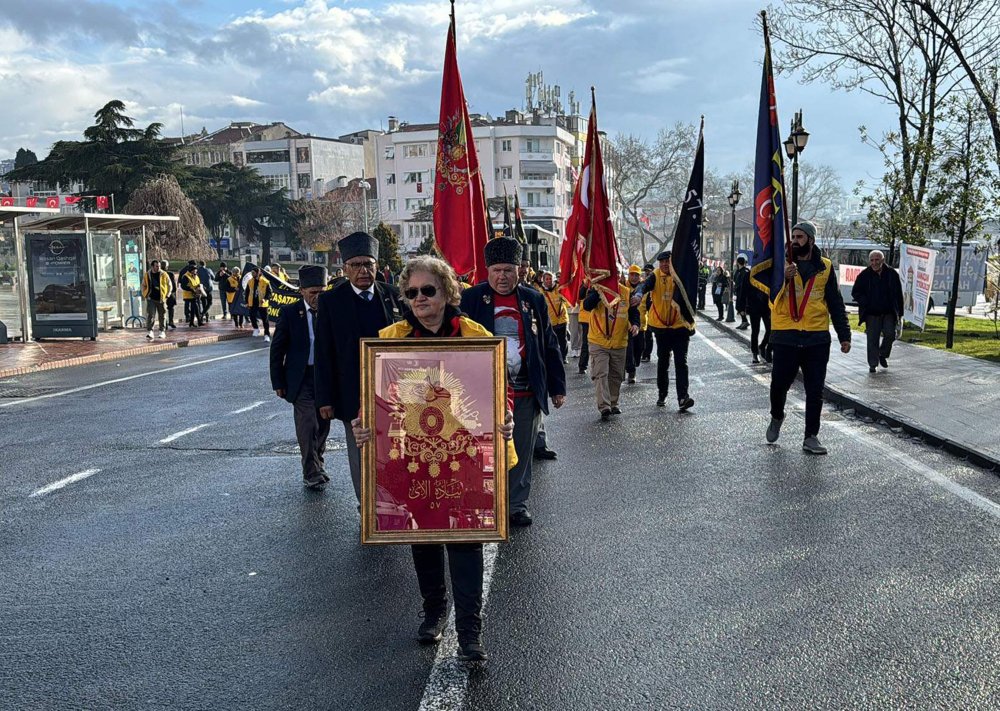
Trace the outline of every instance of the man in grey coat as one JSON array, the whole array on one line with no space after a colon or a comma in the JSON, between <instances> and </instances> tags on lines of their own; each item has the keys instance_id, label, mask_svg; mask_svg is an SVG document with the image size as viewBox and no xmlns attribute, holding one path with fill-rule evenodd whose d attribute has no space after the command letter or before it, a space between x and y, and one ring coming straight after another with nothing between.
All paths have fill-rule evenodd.
<instances>
[{"instance_id":1,"label":"man in grey coat","mask_svg":"<svg viewBox=\"0 0 1000 711\"><path fill-rule=\"evenodd\" d=\"M858 277L852 290L852 297L858 305L859 324L865 324L867 341L867 356L870 373L876 373L878 364L887 369L893 342L896 336L896 327L903 314L903 298L901 282L897 272L885 262L884 254L878 250L872 250L869 255L869 266Z\"/></svg>"}]
</instances>

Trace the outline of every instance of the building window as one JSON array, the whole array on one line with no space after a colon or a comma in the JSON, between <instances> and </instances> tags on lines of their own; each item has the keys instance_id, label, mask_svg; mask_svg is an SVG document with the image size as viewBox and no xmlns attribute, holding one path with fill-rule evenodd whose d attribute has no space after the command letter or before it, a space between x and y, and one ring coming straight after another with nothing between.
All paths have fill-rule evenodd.
<instances>
[{"instance_id":1,"label":"building window","mask_svg":"<svg viewBox=\"0 0 1000 711\"><path fill-rule=\"evenodd\" d=\"M541 207L541 200L542 196L541 193L528 191L526 194L526 205L529 207Z\"/></svg>"},{"instance_id":2,"label":"building window","mask_svg":"<svg viewBox=\"0 0 1000 711\"><path fill-rule=\"evenodd\" d=\"M394 159L395 155L395 148L392 144L384 149L384 158L388 160Z\"/></svg>"},{"instance_id":3,"label":"building window","mask_svg":"<svg viewBox=\"0 0 1000 711\"><path fill-rule=\"evenodd\" d=\"M501 167L497 169L497 175L500 180L508 180L512 179L512 167L509 166L505 167Z\"/></svg>"},{"instance_id":4,"label":"building window","mask_svg":"<svg viewBox=\"0 0 1000 711\"><path fill-rule=\"evenodd\" d=\"M296 150L296 161L299 163L310 163L310 151L308 147L298 147Z\"/></svg>"},{"instance_id":5,"label":"building window","mask_svg":"<svg viewBox=\"0 0 1000 711\"><path fill-rule=\"evenodd\" d=\"M263 176L266 181L275 189L288 189L290 185L289 176L287 175L276 175L272 176Z\"/></svg>"},{"instance_id":6,"label":"building window","mask_svg":"<svg viewBox=\"0 0 1000 711\"><path fill-rule=\"evenodd\" d=\"M425 182L424 177L426 175L426 171L416 171L414 172L407 172L404 177L404 183L407 184L417 183L421 183Z\"/></svg>"},{"instance_id":7,"label":"building window","mask_svg":"<svg viewBox=\"0 0 1000 711\"><path fill-rule=\"evenodd\" d=\"M309 190L311 187L311 174L307 173L299 173L297 181L298 189L301 190Z\"/></svg>"},{"instance_id":8,"label":"building window","mask_svg":"<svg viewBox=\"0 0 1000 711\"><path fill-rule=\"evenodd\" d=\"M506 139L501 141L501 152L512 152L512 140Z\"/></svg>"},{"instance_id":9,"label":"building window","mask_svg":"<svg viewBox=\"0 0 1000 711\"><path fill-rule=\"evenodd\" d=\"M419 143L421 144L409 144L404 146L404 158L412 158L425 157L427 154L427 144Z\"/></svg>"},{"instance_id":10,"label":"building window","mask_svg":"<svg viewBox=\"0 0 1000 711\"><path fill-rule=\"evenodd\" d=\"M537 153L541 152L541 144L540 139L534 138L528 138L526 141L526 145L525 152L532 153Z\"/></svg>"},{"instance_id":11,"label":"building window","mask_svg":"<svg viewBox=\"0 0 1000 711\"><path fill-rule=\"evenodd\" d=\"M286 163L290 162L290 151L286 150L280 150L276 151L259 151L247 153L247 162L250 164L273 163Z\"/></svg>"},{"instance_id":12,"label":"building window","mask_svg":"<svg viewBox=\"0 0 1000 711\"><path fill-rule=\"evenodd\" d=\"M396 177L394 173L390 173L386 175L386 184L389 185L394 185L396 182Z\"/></svg>"},{"instance_id":13,"label":"building window","mask_svg":"<svg viewBox=\"0 0 1000 711\"><path fill-rule=\"evenodd\" d=\"M407 198L405 201L405 208L407 211L411 211L419 209L429 204L430 200L427 198Z\"/></svg>"},{"instance_id":14,"label":"building window","mask_svg":"<svg viewBox=\"0 0 1000 711\"><path fill-rule=\"evenodd\" d=\"M388 212L395 212L397 209L397 199L387 199L387 208Z\"/></svg>"},{"instance_id":15,"label":"building window","mask_svg":"<svg viewBox=\"0 0 1000 711\"><path fill-rule=\"evenodd\" d=\"M234 152L233 157L233 164L238 167L243 166L243 160L244 154L241 152Z\"/></svg>"}]
</instances>

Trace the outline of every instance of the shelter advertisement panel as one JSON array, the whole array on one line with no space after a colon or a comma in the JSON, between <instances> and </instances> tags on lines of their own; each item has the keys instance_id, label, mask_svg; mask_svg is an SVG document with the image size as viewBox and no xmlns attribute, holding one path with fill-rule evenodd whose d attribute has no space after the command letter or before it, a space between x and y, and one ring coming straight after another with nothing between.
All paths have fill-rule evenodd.
<instances>
[{"instance_id":1,"label":"shelter advertisement panel","mask_svg":"<svg viewBox=\"0 0 1000 711\"><path fill-rule=\"evenodd\" d=\"M30 233L25 235L29 270L30 309L35 337L96 337L96 305L89 272L86 233Z\"/></svg>"},{"instance_id":2,"label":"shelter advertisement panel","mask_svg":"<svg viewBox=\"0 0 1000 711\"><path fill-rule=\"evenodd\" d=\"M904 307L903 320L914 324L923 329L930 299L935 269L936 251L932 248L900 244L900 265L899 272L902 284Z\"/></svg>"},{"instance_id":3,"label":"shelter advertisement panel","mask_svg":"<svg viewBox=\"0 0 1000 711\"><path fill-rule=\"evenodd\" d=\"M507 394L504 341L498 338L448 338L440 339L362 339L362 420L373 436L362 452L362 543L430 543L502 541L507 539L507 450L499 431L507 411Z\"/></svg>"}]
</instances>

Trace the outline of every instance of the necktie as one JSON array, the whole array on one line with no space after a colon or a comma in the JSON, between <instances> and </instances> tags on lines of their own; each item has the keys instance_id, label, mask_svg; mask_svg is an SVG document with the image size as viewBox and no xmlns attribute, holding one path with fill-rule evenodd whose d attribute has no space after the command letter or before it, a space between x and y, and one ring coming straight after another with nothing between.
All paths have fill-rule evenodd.
<instances>
[{"instance_id":1,"label":"necktie","mask_svg":"<svg viewBox=\"0 0 1000 711\"><path fill-rule=\"evenodd\" d=\"M362 297L366 302L370 302L372 298L372 294L368 291L364 291L363 293L362 291Z\"/></svg>"}]
</instances>

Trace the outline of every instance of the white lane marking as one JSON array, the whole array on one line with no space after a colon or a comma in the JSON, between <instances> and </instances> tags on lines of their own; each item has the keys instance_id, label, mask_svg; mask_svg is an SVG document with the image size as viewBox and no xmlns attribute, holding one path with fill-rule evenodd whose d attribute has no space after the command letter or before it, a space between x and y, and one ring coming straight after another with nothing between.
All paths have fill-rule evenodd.
<instances>
[{"instance_id":1,"label":"white lane marking","mask_svg":"<svg viewBox=\"0 0 1000 711\"><path fill-rule=\"evenodd\" d=\"M0 403L0 408L11 407L36 401L68 395L90 390L96 388L169 372L246 355L262 351L268 351L265 347L193 362L115 379L69 389L64 391L15 400L5 403Z\"/></svg>"},{"instance_id":2,"label":"white lane marking","mask_svg":"<svg viewBox=\"0 0 1000 711\"><path fill-rule=\"evenodd\" d=\"M163 439L159 440L158 444L164 444L172 442L182 437L200 430L216 423L211 422L209 423L205 423L174 433Z\"/></svg>"},{"instance_id":3,"label":"white lane marking","mask_svg":"<svg viewBox=\"0 0 1000 711\"><path fill-rule=\"evenodd\" d=\"M101 471L100 469L95 468L86 470L57 481L38 489L30 494L29 498L41 496L57 490L75 482L85 479Z\"/></svg>"},{"instance_id":4,"label":"white lane marking","mask_svg":"<svg viewBox=\"0 0 1000 711\"><path fill-rule=\"evenodd\" d=\"M231 415L235 415L244 413L252 410L260 406L265 404L265 401L258 401L250 405L236 410L229 413Z\"/></svg>"},{"instance_id":5,"label":"white lane marking","mask_svg":"<svg viewBox=\"0 0 1000 711\"><path fill-rule=\"evenodd\" d=\"M976 492L953 481L927 465L883 442L842 422L827 422L825 424L850 437L867 447L873 447L924 478L996 518L1000 519L1000 505ZM759 373L755 373L729 353L698 331L697 335L705 341L708 345L738 368L749 373L754 380L769 388L770 379ZM797 406L805 406L801 399L789 394L788 401Z\"/></svg>"},{"instance_id":6,"label":"white lane marking","mask_svg":"<svg viewBox=\"0 0 1000 711\"><path fill-rule=\"evenodd\" d=\"M438 648L418 711L443 711L461 708L464 704L468 686L469 668L457 660L458 641L454 626L454 609L449 614L446 633ZM484 551L483 608L485 612L498 550L497 544L485 544Z\"/></svg>"}]
</instances>

